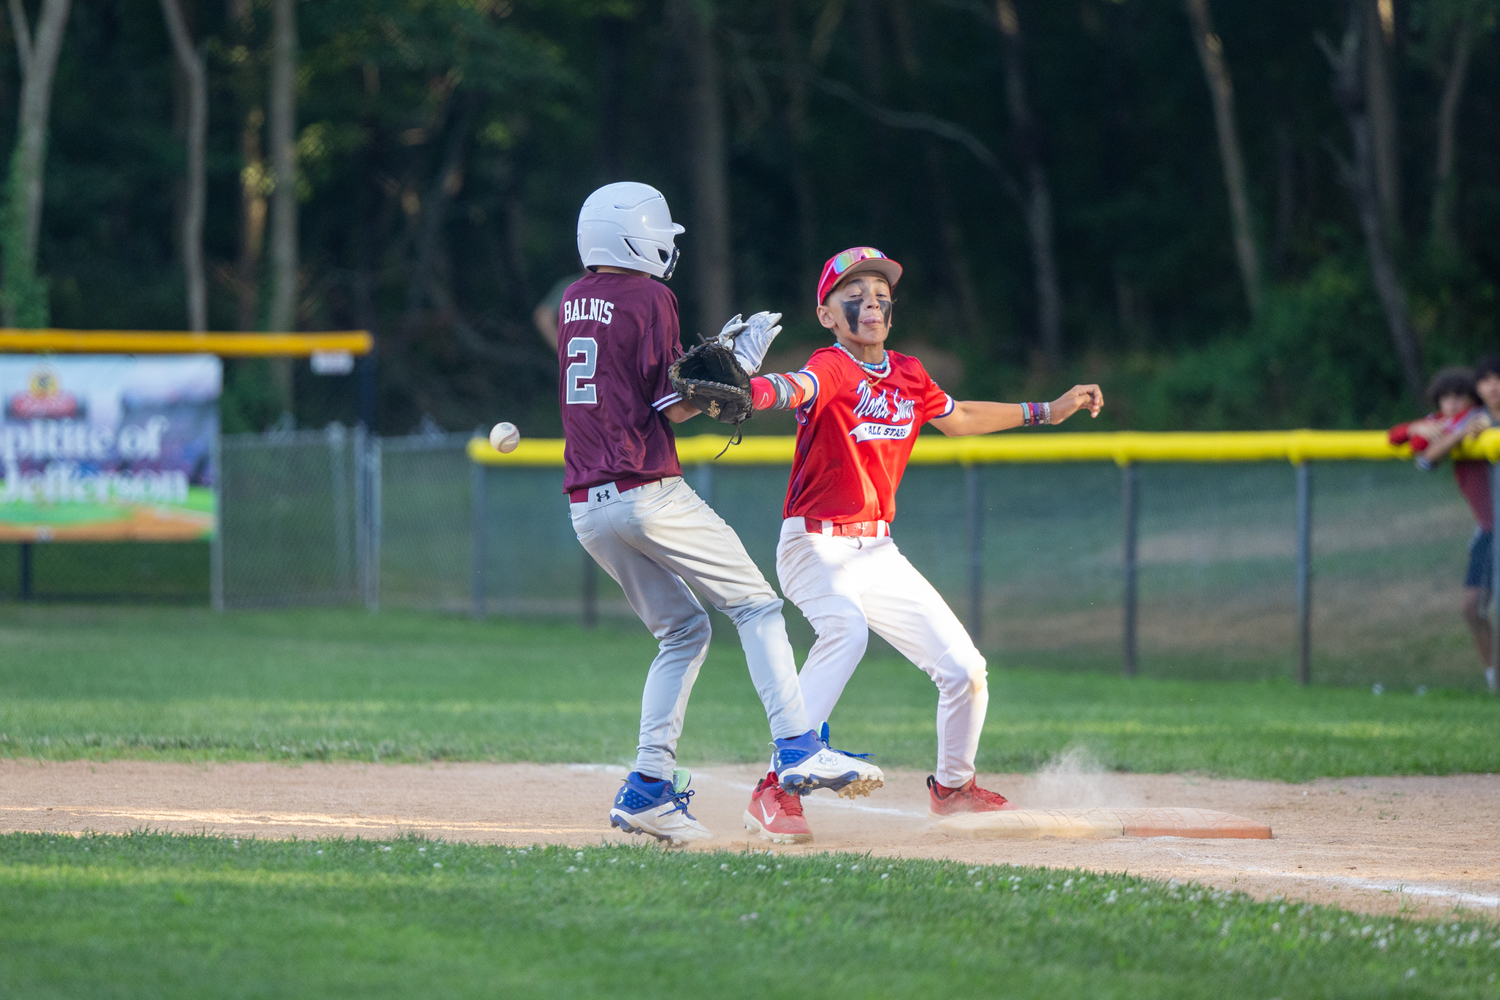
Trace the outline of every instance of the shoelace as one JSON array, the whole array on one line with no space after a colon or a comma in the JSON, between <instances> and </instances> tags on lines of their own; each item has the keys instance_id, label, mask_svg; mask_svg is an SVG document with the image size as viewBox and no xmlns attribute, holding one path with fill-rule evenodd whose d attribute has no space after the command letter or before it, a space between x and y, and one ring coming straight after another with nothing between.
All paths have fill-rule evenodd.
<instances>
[{"instance_id":1,"label":"shoelace","mask_svg":"<svg viewBox=\"0 0 1500 1000\"><path fill-rule=\"evenodd\" d=\"M970 788L970 795L975 798L991 803L998 804L1006 804L1009 800L1000 794L983 788L975 784Z\"/></svg>"},{"instance_id":2,"label":"shoelace","mask_svg":"<svg viewBox=\"0 0 1500 1000\"><path fill-rule=\"evenodd\" d=\"M929 786L940 801L955 797L967 797L994 804L1006 804L1010 801L999 793L984 789L971 779L966 785L956 789L949 789L935 782L935 778L929 777L928 782Z\"/></svg>"},{"instance_id":3,"label":"shoelace","mask_svg":"<svg viewBox=\"0 0 1500 1000\"><path fill-rule=\"evenodd\" d=\"M845 750L834 748L825 741L823 746L832 752L858 759L867 760L871 759L872 753L856 753Z\"/></svg>"},{"instance_id":4,"label":"shoelace","mask_svg":"<svg viewBox=\"0 0 1500 1000\"><path fill-rule=\"evenodd\" d=\"M674 791L671 796L675 806L669 812L681 811L691 819L691 815L687 810L691 797L695 794L695 790L687 789L680 792Z\"/></svg>"},{"instance_id":5,"label":"shoelace","mask_svg":"<svg viewBox=\"0 0 1500 1000\"><path fill-rule=\"evenodd\" d=\"M819 739L824 748L832 752L851 757L864 760L869 760L872 753L856 753L831 747L829 740L829 731L827 723L823 723Z\"/></svg>"},{"instance_id":6,"label":"shoelace","mask_svg":"<svg viewBox=\"0 0 1500 1000\"><path fill-rule=\"evenodd\" d=\"M779 781L768 777L760 782L755 789L755 795L759 796L768 791L777 804L780 815L801 817L805 816L801 802L800 797L786 791Z\"/></svg>"}]
</instances>

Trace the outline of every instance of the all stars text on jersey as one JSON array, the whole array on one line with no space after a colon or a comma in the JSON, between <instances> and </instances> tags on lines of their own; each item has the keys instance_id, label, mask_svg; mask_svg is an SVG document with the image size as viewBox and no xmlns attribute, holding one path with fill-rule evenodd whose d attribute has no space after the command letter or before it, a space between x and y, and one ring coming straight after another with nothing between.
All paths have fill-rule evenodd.
<instances>
[{"instance_id":1,"label":"all stars text on jersey","mask_svg":"<svg viewBox=\"0 0 1500 1000\"><path fill-rule=\"evenodd\" d=\"M856 419L870 418L859 423L848 432L858 442L877 440L904 440L912 433L916 401L902 397L897 390L874 390L869 382L862 381L856 386L857 400L853 408L853 415Z\"/></svg>"},{"instance_id":2,"label":"all stars text on jersey","mask_svg":"<svg viewBox=\"0 0 1500 1000\"><path fill-rule=\"evenodd\" d=\"M563 302L563 324L578 321L594 321L608 325L611 321L614 308L613 302L597 298L582 298Z\"/></svg>"}]
</instances>

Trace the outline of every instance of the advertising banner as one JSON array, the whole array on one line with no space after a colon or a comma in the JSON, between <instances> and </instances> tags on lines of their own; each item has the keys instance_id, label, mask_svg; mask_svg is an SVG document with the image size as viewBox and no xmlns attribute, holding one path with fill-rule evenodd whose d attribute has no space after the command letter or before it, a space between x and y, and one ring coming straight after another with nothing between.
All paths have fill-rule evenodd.
<instances>
[{"instance_id":1,"label":"advertising banner","mask_svg":"<svg viewBox=\"0 0 1500 1000\"><path fill-rule=\"evenodd\" d=\"M71 356L0 355L0 541L191 541L211 538L216 530L215 463L222 367L219 357L204 355L156 356L93 355Z\"/></svg>"}]
</instances>

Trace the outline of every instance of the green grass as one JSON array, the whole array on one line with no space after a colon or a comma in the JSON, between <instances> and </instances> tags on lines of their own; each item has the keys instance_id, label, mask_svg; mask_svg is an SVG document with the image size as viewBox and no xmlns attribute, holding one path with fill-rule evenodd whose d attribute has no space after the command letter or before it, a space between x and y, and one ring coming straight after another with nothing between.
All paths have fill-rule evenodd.
<instances>
[{"instance_id":1,"label":"green grass","mask_svg":"<svg viewBox=\"0 0 1500 1000\"><path fill-rule=\"evenodd\" d=\"M859 857L668 853L636 847L520 849L423 841L263 841L140 834L121 836L0 835L0 997L595 996L641 991L680 996L1294 997L1500 997L1496 926L1453 919L1435 926L1113 875ZM0 605L0 754L49 758L624 761L633 753L641 682L655 645L640 627L605 627L588 634L568 625L342 610L218 614L193 608ZM1156 680L995 669L981 767L1030 768L1069 746L1087 746L1106 766L1296 779L1319 775L1500 770L1496 700L1457 692L1373 696L1366 690ZM933 754L935 693L927 677L905 662L877 657L861 666L833 723L838 744L875 751L885 763L925 767ZM716 642L695 692L680 753L688 764L761 759L766 724L736 647Z\"/></svg>"},{"instance_id":2,"label":"green grass","mask_svg":"<svg viewBox=\"0 0 1500 1000\"><path fill-rule=\"evenodd\" d=\"M640 626L605 627L588 634L571 625L484 621L422 613L343 610L216 614L191 608L0 605L0 755L54 759L122 757L183 760L487 760L553 762L623 762L633 757L642 682L655 645ZM1371 694L1368 689L1308 688L1284 682L1190 682L994 669L990 711L978 763L986 770L1031 769L1068 747L1085 746L1106 767L1145 772L1182 771L1292 781L1321 776L1500 771L1500 702L1487 696L1453 692ZM876 658L862 664L832 721L836 745L876 752L888 766L930 767L934 751L935 690L926 676L902 660ZM762 759L766 723L736 646L716 641L694 693L679 754L687 765Z\"/></svg>"},{"instance_id":3,"label":"green grass","mask_svg":"<svg viewBox=\"0 0 1500 1000\"><path fill-rule=\"evenodd\" d=\"M210 548L208 542L129 542L69 542L32 545L33 593L39 600L94 599L121 601L190 603L206 606L209 602ZM0 544L0 599L17 599L20 591L20 545L12 543Z\"/></svg>"},{"instance_id":4,"label":"green grass","mask_svg":"<svg viewBox=\"0 0 1500 1000\"><path fill-rule=\"evenodd\" d=\"M1203 888L1077 871L882 859L846 854L777 857L769 854L671 853L633 847L517 849L426 841L263 841L151 835L64 837L18 833L0 838L0 994L19 997L542 996L908 997L1496 997L1500 935L1493 923L1452 920L1436 925L1367 916Z\"/></svg>"}]
</instances>

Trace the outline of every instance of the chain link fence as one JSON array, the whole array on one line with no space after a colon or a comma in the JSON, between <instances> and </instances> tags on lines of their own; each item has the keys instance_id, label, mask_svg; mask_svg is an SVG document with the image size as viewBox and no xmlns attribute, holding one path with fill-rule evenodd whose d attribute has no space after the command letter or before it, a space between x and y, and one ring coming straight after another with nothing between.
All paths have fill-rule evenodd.
<instances>
[{"instance_id":1,"label":"chain link fence","mask_svg":"<svg viewBox=\"0 0 1500 1000\"><path fill-rule=\"evenodd\" d=\"M224 436L221 441L221 525L213 561L213 597L216 608L242 608L361 603L376 611L384 599L396 605L451 610L466 608L472 545L470 468L463 449L468 436L437 434L382 439L334 424L325 430Z\"/></svg>"},{"instance_id":2,"label":"chain link fence","mask_svg":"<svg viewBox=\"0 0 1500 1000\"><path fill-rule=\"evenodd\" d=\"M947 598L995 665L1076 671L1125 670L1158 677L1252 679L1305 676L1316 683L1469 686L1483 684L1476 653L1458 610L1473 520L1448 472L1424 473L1399 462L1339 461L1293 466L1284 462L1213 463L912 465L901 486L893 535L901 549ZM224 497L216 592L220 606L232 608L358 602L469 613L573 617L585 622L631 615L622 592L583 552L573 535L559 467L474 465L464 453L468 434L375 439L334 427L325 431L223 438ZM772 584L787 466L702 464L688 467L685 478L733 526ZM805 649L813 631L788 604L793 640Z\"/></svg>"},{"instance_id":3,"label":"chain link fence","mask_svg":"<svg viewBox=\"0 0 1500 1000\"><path fill-rule=\"evenodd\" d=\"M378 451L359 428L350 433L336 423L324 431L289 431L255 435L225 435L220 441L220 524L213 560L213 598L216 608L239 608L348 603L361 599L372 562L368 548L373 536L368 519L372 461L378 469Z\"/></svg>"},{"instance_id":4,"label":"chain link fence","mask_svg":"<svg viewBox=\"0 0 1500 1000\"><path fill-rule=\"evenodd\" d=\"M993 664L1073 671L1128 670L1155 677L1247 679L1298 678L1300 669L1297 469L1285 463L1221 463L1075 464L912 465L900 488L893 536L903 552L948 600ZM1470 686L1483 684L1477 657L1458 609L1474 522L1449 473L1421 473L1405 463L1353 461L1304 464L1309 488L1309 679L1317 683ZM697 471L699 491L710 481L713 505L737 531L774 584L775 548L787 475L785 467L731 466ZM1134 566L1128 573L1125 492L1134 478ZM812 632L789 605L800 641L810 643ZM1134 575L1134 613L1129 613L1127 579Z\"/></svg>"}]
</instances>

